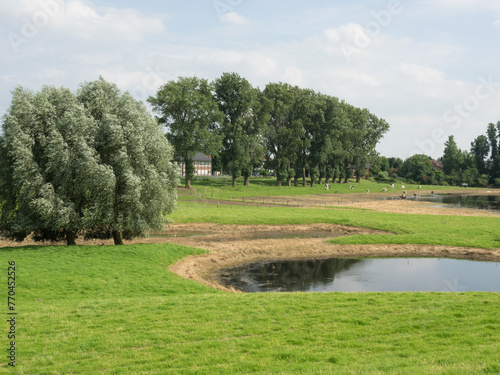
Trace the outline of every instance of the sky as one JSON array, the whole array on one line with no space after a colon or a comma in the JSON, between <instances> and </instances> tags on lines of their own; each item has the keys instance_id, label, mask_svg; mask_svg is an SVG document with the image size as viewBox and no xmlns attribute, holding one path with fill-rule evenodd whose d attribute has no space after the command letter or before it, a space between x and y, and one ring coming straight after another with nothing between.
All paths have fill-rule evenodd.
<instances>
[{"instance_id":1,"label":"sky","mask_svg":"<svg viewBox=\"0 0 500 375\"><path fill-rule=\"evenodd\" d=\"M101 76L142 101L155 94L160 86L181 76L195 76L213 81L225 72L235 72L263 90L268 82L285 82L337 97L355 106L367 109L390 124L390 129L376 148L381 156L406 158L418 153L437 158L442 156L445 142L453 134L460 149L470 150L470 144L478 135L486 134L487 124L500 122L500 0L367 0L363 1L289 0L141 0L0 0L0 116L6 115L11 99L11 91L18 86L37 91L45 85L64 86L76 91L80 83L96 80Z\"/></svg>"}]
</instances>

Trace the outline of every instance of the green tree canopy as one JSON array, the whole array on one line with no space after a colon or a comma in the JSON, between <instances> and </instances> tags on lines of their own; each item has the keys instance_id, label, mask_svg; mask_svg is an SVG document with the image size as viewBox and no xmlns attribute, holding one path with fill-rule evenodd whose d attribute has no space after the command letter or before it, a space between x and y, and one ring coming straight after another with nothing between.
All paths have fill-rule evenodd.
<instances>
[{"instance_id":1,"label":"green tree canopy","mask_svg":"<svg viewBox=\"0 0 500 375\"><path fill-rule=\"evenodd\" d=\"M453 135L450 135L445 145L444 153L442 158L443 170L444 174L450 175L455 172L458 172L459 168L459 163L460 151L458 148Z\"/></svg>"},{"instance_id":2,"label":"green tree canopy","mask_svg":"<svg viewBox=\"0 0 500 375\"><path fill-rule=\"evenodd\" d=\"M406 159L400 169L403 176L416 182L424 184L429 184L433 183L435 174L432 164L429 157L425 155L421 154L416 154Z\"/></svg>"},{"instance_id":3,"label":"green tree canopy","mask_svg":"<svg viewBox=\"0 0 500 375\"><path fill-rule=\"evenodd\" d=\"M480 174L485 174L487 171L487 158L490 151L490 147L488 142L488 138L484 135L479 135L471 144L471 152L474 158L475 163L478 170Z\"/></svg>"},{"instance_id":4,"label":"green tree canopy","mask_svg":"<svg viewBox=\"0 0 500 375\"><path fill-rule=\"evenodd\" d=\"M170 161L172 157L172 150L162 133L160 128L142 105L134 101L128 94L120 95L116 88L102 80L84 85L78 97L66 88L45 87L37 94L19 87L14 91L11 105L2 123L3 134L0 138L0 164L2 169L0 177L0 200L4 202L1 207L0 226L3 234L21 241L32 232L35 240L59 240L65 237L67 244L74 244L78 235L94 236L97 232L110 235L112 230L129 237L146 234L148 229L159 227L166 212L172 209L175 199L175 185L174 168ZM94 108L85 105L80 101L85 97L95 104ZM122 113L111 114L111 107ZM140 161L138 156L141 152L146 156ZM127 205L133 207L134 212L127 211ZM113 95L104 95L105 90L111 91ZM102 140L107 131L108 140ZM124 135L127 131L134 134ZM134 164L141 165L133 169ZM123 190L122 185L129 186Z\"/></svg>"},{"instance_id":5,"label":"green tree canopy","mask_svg":"<svg viewBox=\"0 0 500 375\"><path fill-rule=\"evenodd\" d=\"M232 185L236 188L236 178L242 174L245 178L245 185L249 185L249 178L252 172L254 164L261 162L264 155L263 141L261 136L266 116L262 116L261 105L261 96L258 90L253 88L249 82L235 73L225 73L215 81L215 97L221 111L224 115L224 120L221 125L221 132L223 136L223 148L221 154L224 168L230 171L232 176Z\"/></svg>"},{"instance_id":6,"label":"green tree canopy","mask_svg":"<svg viewBox=\"0 0 500 375\"><path fill-rule=\"evenodd\" d=\"M144 235L151 229L159 230L164 220L164 214L171 211L175 205L177 181L176 168L173 162L173 150L162 131L161 127L148 112L143 104L134 100L129 93L121 94L117 86L102 79L83 84L78 91L78 99L88 109L96 127L94 146L101 162L113 170L115 181L112 210L107 213L106 220L109 224L103 227L106 236L111 233L116 244L122 244L122 234L125 239Z\"/></svg>"},{"instance_id":7,"label":"green tree canopy","mask_svg":"<svg viewBox=\"0 0 500 375\"><path fill-rule=\"evenodd\" d=\"M186 166L186 173L185 188L191 189L190 181L194 174L193 158L198 151L214 156L220 152L222 137L220 133L220 125L223 120L223 115L220 111L212 93L212 87L207 80L194 77L181 77L176 81L171 81L161 87L155 96L148 99L158 117L160 123L166 125L167 136L174 147L176 155L183 159Z\"/></svg>"}]
</instances>

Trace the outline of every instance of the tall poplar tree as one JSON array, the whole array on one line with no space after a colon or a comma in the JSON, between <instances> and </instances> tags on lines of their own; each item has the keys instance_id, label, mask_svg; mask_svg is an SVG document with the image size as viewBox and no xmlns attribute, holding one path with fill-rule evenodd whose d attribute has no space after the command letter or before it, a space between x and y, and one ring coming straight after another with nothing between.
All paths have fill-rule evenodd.
<instances>
[{"instance_id":1,"label":"tall poplar tree","mask_svg":"<svg viewBox=\"0 0 500 375\"><path fill-rule=\"evenodd\" d=\"M249 185L249 177L252 172L254 164L262 160L264 153L261 134L264 123L265 116L262 116L260 95L258 90L252 87L250 83L236 73L225 73L215 81L215 97L220 110L224 115L224 120L221 125L221 132L223 136L223 147L221 156L225 169L231 172L232 178L232 186L237 187L236 179L242 174L245 178L245 185Z\"/></svg>"},{"instance_id":2,"label":"tall poplar tree","mask_svg":"<svg viewBox=\"0 0 500 375\"><path fill-rule=\"evenodd\" d=\"M155 97L151 97L147 100L153 107L154 112L158 115L158 121L166 127L167 135L175 150L176 155L182 158L186 167L185 188L191 189L190 181L194 175L194 169L193 158L197 152L204 152L212 156L220 152L222 137L220 131L220 125L223 120L223 115L219 110L218 105L213 96L212 87L207 80L194 77L181 77L176 81L171 81L161 87Z\"/></svg>"}]
</instances>

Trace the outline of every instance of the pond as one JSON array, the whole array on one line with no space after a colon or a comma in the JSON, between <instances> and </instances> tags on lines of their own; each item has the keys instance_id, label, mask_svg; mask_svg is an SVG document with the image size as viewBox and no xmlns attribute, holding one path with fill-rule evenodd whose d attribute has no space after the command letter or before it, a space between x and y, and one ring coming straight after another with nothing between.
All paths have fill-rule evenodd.
<instances>
[{"instance_id":1,"label":"pond","mask_svg":"<svg viewBox=\"0 0 500 375\"><path fill-rule=\"evenodd\" d=\"M469 208L493 210L500 211L500 195L481 195L459 194L435 194L433 195L419 196L417 199L420 201L432 202L449 206L464 208ZM413 196L409 196L408 199L415 199Z\"/></svg>"},{"instance_id":2,"label":"pond","mask_svg":"<svg viewBox=\"0 0 500 375\"><path fill-rule=\"evenodd\" d=\"M376 258L348 259L335 258L322 260L284 261L252 263L239 268L227 269L222 272L221 279L223 284L245 292L284 292L293 291L316 292L378 292L429 291L440 292L485 291L496 292L500 291L500 263L441 258Z\"/></svg>"}]
</instances>

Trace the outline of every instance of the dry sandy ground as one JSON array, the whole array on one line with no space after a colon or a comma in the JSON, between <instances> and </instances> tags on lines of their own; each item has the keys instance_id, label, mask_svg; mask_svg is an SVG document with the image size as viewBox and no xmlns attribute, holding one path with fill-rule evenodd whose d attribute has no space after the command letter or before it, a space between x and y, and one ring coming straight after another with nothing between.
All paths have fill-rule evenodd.
<instances>
[{"instance_id":1,"label":"dry sandy ground","mask_svg":"<svg viewBox=\"0 0 500 375\"><path fill-rule=\"evenodd\" d=\"M410 257L420 256L447 257L481 260L500 261L500 249L491 250L443 246L417 245L334 245L326 243L326 239L340 236L369 233L380 233L371 229L355 228L329 224L289 225L276 226L268 225L253 226L246 225L184 224L170 224L165 231L170 237L152 237L144 239L136 239L131 243L173 243L210 250L210 254L187 257L171 267L172 271L183 277L194 280L224 291L231 291L218 282L219 270L250 262L268 260L318 259L336 257L364 257L375 256ZM378 201L344 203L343 206L385 212L394 212L412 214L481 216L494 216L499 217L498 213L480 210L436 207L433 203L404 200ZM0 239L0 247L9 246L29 245L34 243L28 240L18 244ZM80 241L79 244L90 244L111 245L112 241L95 240L97 241Z\"/></svg>"}]
</instances>

